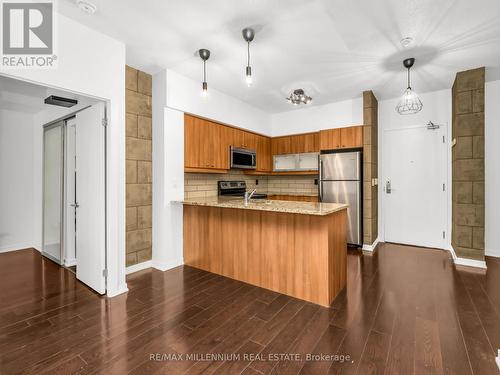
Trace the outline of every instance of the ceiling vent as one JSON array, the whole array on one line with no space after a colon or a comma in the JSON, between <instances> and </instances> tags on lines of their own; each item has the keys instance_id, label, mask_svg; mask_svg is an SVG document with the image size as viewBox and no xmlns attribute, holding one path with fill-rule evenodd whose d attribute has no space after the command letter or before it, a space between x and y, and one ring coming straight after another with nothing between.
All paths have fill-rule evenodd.
<instances>
[{"instance_id":1,"label":"ceiling vent","mask_svg":"<svg viewBox=\"0 0 500 375\"><path fill-rule=\"evenodd\" d=\"M75 99L66 98L53 95L49 96L50 97L45 98L44 103L47 104L59 106L68 108L72 107L78 103L79 102Z\"/></svg>"}]
</instances>

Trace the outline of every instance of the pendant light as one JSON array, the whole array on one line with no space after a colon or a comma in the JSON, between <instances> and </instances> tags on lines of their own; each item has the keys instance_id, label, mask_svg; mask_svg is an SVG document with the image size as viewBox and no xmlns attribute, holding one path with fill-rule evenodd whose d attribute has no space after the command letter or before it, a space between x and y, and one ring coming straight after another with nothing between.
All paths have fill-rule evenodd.
<instances>
[{"instance_id":1,"label":"pendant light","mask_svg":"<svg viewBox=\"0 0 500 375\"><path fill-rule=\"evenodd\" d=\"M254 38L255 34L255 33L254 29L250 28L245 28L242 30L242 34L244 39L247 43L247 58L246 75L245 79L248 86L252 85L252 75L250 63L250 42L252 42Z\"/></svg>"},{"instance_id":2,"label":"pendant light","mask_svg":"<svg viewBox=\"0 0 500 375\"><path fill-rule=\"evenodd\" d=\"M414 63L416 58L408 58L403 61L404 68L407 68L407 88L399 102L396 107L396 111L401 115L414 114L422 110L423 105L421 101L416 92L412 90L410 83L410 70Z\"/></svg>"},{"instance_id":3,"label":"pendant light","mask_svg":"<svg viewBox=\"0 0 500 375\"><path fill-rule=\"evenodd\" d=\"M207 49L201 49L198 51L200 57L203 61L203 76L202 91L202 95L205 96L208 94L208 88L206 70L206 61L209 59L210 55L210 51Z\"/></svg>"}]
</instances>

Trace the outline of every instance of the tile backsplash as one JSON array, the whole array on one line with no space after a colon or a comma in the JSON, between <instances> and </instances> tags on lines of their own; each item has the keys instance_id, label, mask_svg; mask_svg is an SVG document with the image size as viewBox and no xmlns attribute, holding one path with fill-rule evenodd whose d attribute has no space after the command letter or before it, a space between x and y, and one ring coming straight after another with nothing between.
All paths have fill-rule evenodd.
<instances>
[{"instance_id":1,"label":"tile backsplash","mask_svg":"<svg viewBox=\"0 0 500 375\"><path fill-rule=\"evenodd\" d=\"M238 170L232 170L225 174L184 173L185 189L185 198L212 197L217 196L217 181L222 180L240 180L245 181L247 185L247 189L252 189L256 188L258 193L275 194L298 195L303 195L318 196L318 186L314 183L318 176L249 176ZM258 185L255 183L258 179Z\"/></svg>"}]
</instances>

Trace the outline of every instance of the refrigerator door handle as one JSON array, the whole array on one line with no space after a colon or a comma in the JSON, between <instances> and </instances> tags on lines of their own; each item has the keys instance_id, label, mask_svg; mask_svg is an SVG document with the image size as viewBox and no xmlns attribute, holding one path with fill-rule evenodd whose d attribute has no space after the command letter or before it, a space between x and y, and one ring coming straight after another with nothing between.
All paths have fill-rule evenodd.
<instances>
[{"instance_id":1,"label":"refrigerator door handle","mask_svg":"<svg viewBox=\"0 0 500 375\"><path fill-rule=\"evenodd\" d=\"M319 156L319 199L321 203L323 200L323 193L322 184L323 166L323 161L321 160L321 156Z\"/></svg>"}]
</instances>

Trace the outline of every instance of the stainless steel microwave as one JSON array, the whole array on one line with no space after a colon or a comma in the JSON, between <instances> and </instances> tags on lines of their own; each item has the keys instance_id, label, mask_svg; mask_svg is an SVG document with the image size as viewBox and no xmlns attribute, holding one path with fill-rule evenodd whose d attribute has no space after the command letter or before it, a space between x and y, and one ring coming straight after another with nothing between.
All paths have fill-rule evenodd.
<instances>
[{"instance_id":1,"label":"stainless steel microwave","mask_svg":"<svg viewBox=\"0 0 500 375\"><path fill-rule=\"evenodd\" d=\"M242 148L238 148L231 146L230 149L230 156L231 168L242 169L256 169L256 151L254 150Z\"/></svg>"}]
</instances>

